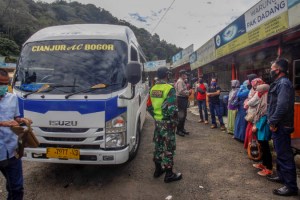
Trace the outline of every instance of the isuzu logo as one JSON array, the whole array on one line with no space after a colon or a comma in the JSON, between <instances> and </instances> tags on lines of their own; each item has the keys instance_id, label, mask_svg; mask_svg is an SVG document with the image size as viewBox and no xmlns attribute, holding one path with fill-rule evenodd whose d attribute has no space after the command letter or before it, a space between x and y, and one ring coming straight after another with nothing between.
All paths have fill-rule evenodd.
<instances>
[{"instance_id":1,"label":"isuzu logo","mask_svg":"<svg viewBox=\"0 0 300 200\"><path fill-rule=\"evenodd\" d=\"M77 121L64 121L56 120L54 121L49 121L49 125L52 126L77 126L78 122L77 124Z\"/></svg>"}]
</instances>

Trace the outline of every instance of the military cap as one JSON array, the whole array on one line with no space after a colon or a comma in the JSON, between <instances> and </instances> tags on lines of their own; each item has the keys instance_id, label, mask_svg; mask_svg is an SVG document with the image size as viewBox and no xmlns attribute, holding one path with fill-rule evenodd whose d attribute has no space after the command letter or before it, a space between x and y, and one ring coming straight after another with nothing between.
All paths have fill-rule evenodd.
<instances>
[{"instance_id":1,"label":"military cap","mask_svg":"<svg viewBox=\"0 0 300 200\"><path fill-rule=\"evenodd\" d=\"M163 79L166 78L169 73L170 73L168 68L166 67L161 67L159 68L158 68L157 72L157 76L159 79Z\"/></svg>"}]
</instances>

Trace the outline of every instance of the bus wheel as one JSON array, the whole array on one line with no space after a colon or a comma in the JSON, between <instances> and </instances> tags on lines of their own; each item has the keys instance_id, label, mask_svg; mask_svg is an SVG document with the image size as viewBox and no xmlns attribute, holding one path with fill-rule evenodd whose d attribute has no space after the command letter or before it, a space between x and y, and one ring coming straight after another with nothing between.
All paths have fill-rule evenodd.
<instances>
[{"instance_id":1,"label":"bus wheel","mask_svg":"<svg viewBox=\"0 0 300 200\"><path fill-rule=\"evenodd\" d=\"M129 154L129 160L132 160L137 154L140 144L141 127L140 129L140 127L141 123L139 118L136 129L136 134L135 143L131 150Z\"/></svg>"}]
</instances>

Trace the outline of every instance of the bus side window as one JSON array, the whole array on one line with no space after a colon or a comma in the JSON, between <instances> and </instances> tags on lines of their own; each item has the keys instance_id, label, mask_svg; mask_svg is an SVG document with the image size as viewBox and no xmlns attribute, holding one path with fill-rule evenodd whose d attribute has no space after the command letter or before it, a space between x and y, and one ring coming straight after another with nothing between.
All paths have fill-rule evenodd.
<instances>
[{"instance_id":1,"label":"bus side window","mask_svg":"<svg viewBox=\"0 0 300 200\"><path fill-rule=\"evenodd\" d=\"M138 61L138 55L137 50L133 47L131 47L131 61Z\"/></svg>"},{"instance_id":2,"label":"bus side window","mask_svg":"<svg viewBox=\"0 0 300 200\"><path fill-rule=\"evenodd\" d=\"M142 83L145 83L146 81L146 75L147 75L144 69L144 63L142 63Z\"/></svg>"},{"instance_id":3,"label":"bus side window","mask_svg":"<svg viewBox=\"0 0 300 200\"><path fill-rule=\"evenodd\" d=\"M140 53L139 58L140 56L140 61L142 65L142 83L145 83L146 81L147 74L145 70L144 66L146 62L146 61L142 55Z\"/></svg>"}]
</instances>

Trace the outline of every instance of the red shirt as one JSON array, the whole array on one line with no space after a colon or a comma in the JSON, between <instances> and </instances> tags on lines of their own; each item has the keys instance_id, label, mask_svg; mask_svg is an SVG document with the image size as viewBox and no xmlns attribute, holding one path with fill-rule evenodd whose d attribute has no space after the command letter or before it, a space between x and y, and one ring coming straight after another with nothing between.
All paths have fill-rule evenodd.
<instances>
[{"instance_id":1,"label":"red shirt","mask_svg":"<svg viewBox=\"0 0 300 200\"><path fill-rule=\"evenodd\" d=\"M206 92L206 88L204 84L200 84L198 88L202 89L205 93L203 94L202 94L199 92L197 92L197 100L206 100Z\"/></svg>"}]
</instances>

